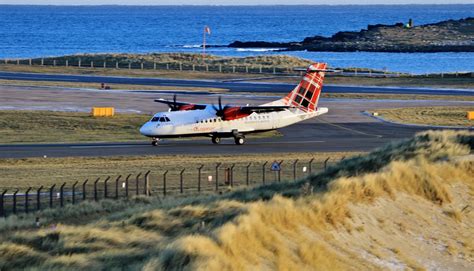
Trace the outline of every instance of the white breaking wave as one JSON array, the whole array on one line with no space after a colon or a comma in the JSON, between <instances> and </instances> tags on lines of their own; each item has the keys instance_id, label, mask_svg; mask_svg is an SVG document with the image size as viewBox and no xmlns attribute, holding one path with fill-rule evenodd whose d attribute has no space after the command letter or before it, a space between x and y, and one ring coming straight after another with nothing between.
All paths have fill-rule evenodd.
<instances>
[{"instance_id":1,"label":"white breaking wave","mask_svg":"<svg viewBox=\"0 0 474 271\"><path fill-rule=\"evenodd\" d=\"M283 49L281 48L237 48L237 51L242 52L264 52L277 51Z\"/></svg>"},{"instance_id":2,"label":"white breaking wave","mask_svg":"<svg viewBox=\"0 0 474 271\"><path fill-rule=\"evenodd\" d=\"M200 44L196 45L196 44L192 45L184 45L181 47L186 48L199 48L202 46Z\"/></svg>"}]
</instances>

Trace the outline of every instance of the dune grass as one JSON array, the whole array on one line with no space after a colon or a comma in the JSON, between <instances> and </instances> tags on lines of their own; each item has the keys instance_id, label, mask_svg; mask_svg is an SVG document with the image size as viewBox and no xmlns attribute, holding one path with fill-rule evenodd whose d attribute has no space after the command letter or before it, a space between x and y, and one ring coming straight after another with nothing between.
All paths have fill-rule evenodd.
<instances>
[{"instance_id":1,"label":"dune grass","mask_svg":"<svg viewBox=\"0 0 474 271\"><path fill-rule=\"evenodd\" d=\"M83 269L117 269L171 270L192 269L203 270L248 269L375 270L387 268L441 268L470 269L474 258L471 226L474 221L474 215L468 209L473 200L474 178L474 159L465 157L473 152L474 134L467 132L428 132L417 135L412 139L392 144L368 154L347 159L323 172L293 183L274 184L217 196L204 196L182 199L137 198L133 201L84 203L57 211L46 210L38 214L0 220L0 268ZM35 229L33 220L38 215L43 225ZM457 215L447 214L446 210L456 210Z\"/></svg>"},{"instance_id":2,"label":"dune grass","mask_svg":"<svg viewBox=\"0 0 474 271\"><path fill-rule=\"evenodd\" d=\"M437 106L435 107L422 107L404 108L382 109L376 111L381 117L394 122L409 124L435 125L448 126L457 126L474 127L474 120L467 120L467 111L474 111L474 106L468 107L459 107Z\"/></svg>"}]
</instances>

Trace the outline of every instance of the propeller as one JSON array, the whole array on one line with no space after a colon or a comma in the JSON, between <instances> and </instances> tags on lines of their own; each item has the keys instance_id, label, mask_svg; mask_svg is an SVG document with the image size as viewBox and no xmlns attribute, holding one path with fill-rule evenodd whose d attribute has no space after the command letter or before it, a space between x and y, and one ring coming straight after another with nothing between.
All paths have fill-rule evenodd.
<instances>
[{"instance_id":1,"label":"propeller","mask_svg":"<svg viewBox=\"0 0 474 271\"><path fill-rule=\"evenodd\" d=\"M216 112L215 114L223 120L225 120L225 110L229 107L228 105L222 106L222 100L220 95L218 98L218 106L217 106L213 104L212 106L213 108Z\"/></svg>"},{"instance_id":2,"label":"propeller","mask_svg":"<svg viewBox=\"0 0 474 271\"><path fill-rule=\"evenodd\" d=\"M177 103L177 96L178 95L174 94L173 99L173 103L171 104L169 104L169 106L172 112L173 111L179 111L179 105Z\"/></svg>"}]
</instances>

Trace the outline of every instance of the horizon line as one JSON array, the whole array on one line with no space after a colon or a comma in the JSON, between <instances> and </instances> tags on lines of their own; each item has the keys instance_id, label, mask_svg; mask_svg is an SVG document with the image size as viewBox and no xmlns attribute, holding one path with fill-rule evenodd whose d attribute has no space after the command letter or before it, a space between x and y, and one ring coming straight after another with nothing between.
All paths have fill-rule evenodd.
<instances>
[{"instance_id":1,"label":"horizon line","mask_svg":"<svg viewBox=\"0 0 474 271\"><path fill-rule=\"evenodd\" d=\"M85 7L90 6L134 6L138 7L163 6L161 7L169 6L178 7L182 6L197 7L201 6L203 7L208 6L208 7L231 6L243 6L247 7L270 6L418 6L435 5L439 6L456 5L474 5L474 3L428 3L420 4L422 3L412 4L395 4L397 3L387 4L382 3L374 4L211 4L213 5L207 4L1 4L0 2L0 6L74 6L78 7L81 6Z\"/></svg>"}]
</instances>

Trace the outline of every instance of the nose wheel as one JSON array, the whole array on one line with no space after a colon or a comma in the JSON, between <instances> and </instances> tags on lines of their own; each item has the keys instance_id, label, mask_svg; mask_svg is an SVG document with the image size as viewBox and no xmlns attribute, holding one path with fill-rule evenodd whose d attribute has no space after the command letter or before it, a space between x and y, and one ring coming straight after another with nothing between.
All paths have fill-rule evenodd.
<instances>
[{"instance_id":1,"label":"nose wheel","mask_svg":"<svg viewBox=\"0 0 474 271\"><path fill-rule=\"evenodd\" d=\"M151 143L152 146L158 146L158 143L159 139L157 138L153 138L152 142Z\"/></svg>"}]
</instances>

